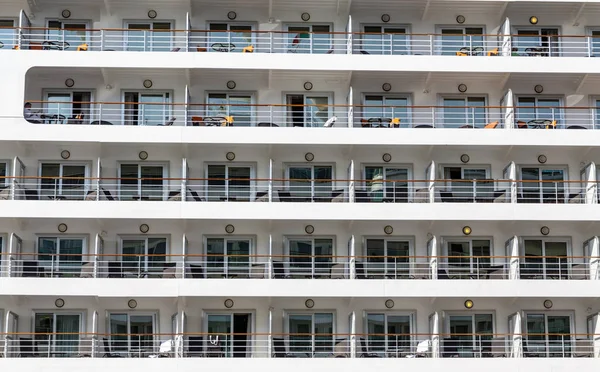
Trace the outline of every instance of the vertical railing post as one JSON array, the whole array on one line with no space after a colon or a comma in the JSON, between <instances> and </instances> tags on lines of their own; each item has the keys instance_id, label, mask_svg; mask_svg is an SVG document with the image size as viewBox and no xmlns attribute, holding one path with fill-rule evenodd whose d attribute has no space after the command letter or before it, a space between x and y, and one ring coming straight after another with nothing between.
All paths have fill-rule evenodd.
<instances>
[{"instance_id":1,"label":"vertical railing post","mask_svg":"<svg viewBox=\"0 0 600 372\"><path fill-rule=\"evenodd\" d=\"M434 35L429 35L429 55L433 55L434 53Z\"/></svg>"},{"instance_id":2,"label":"vertical railing post","mask_svg":"<svg viewBox=\"0 0 600 372\"><path fill-rule=\"evenodd\" d=\"M101 29L100 32L100 51L104 51L105 41L105 33L104 29Z\"/></svg>"}]
</instances>

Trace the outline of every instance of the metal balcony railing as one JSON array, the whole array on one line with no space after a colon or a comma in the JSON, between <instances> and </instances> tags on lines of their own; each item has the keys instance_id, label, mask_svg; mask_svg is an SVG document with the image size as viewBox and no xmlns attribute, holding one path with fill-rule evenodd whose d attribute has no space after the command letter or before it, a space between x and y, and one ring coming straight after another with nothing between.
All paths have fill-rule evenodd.
<instances>
[{"instance_id":1,"label":"metal balcony railing","mask_svg":"<svg viewBox=\"0 0 600 372\"><path fill-rule=\"evenodd\" d=\"M597 257L567 256L388 256L367 255L344 256L334 255L226 254L88 254L35 252L29 253L0 253L0 277L46 278L127 278L182 279L344 279L421 280L426 279L449 280L463 279L472 280L598 280L600 267Z\"/></svg>"},{"instance_id":2,"label":"metal balcony railing","mask_svg":"<svg viewBox=\"0 0 600 372\"><path fill-rule=\"evenodd\" d=\"M331 54L396 55L438 55L466 57L470 56L543 57L595 57L600 55L600 37L589 35L487 35L467 34L461 35L429 34L353 32L275 31L237 30L167 30L107 29L64 29L32 27L14 27L14 38L7 37L0 45L1 49L45 50L64 51L118 51L141 52L195 52L218 53L286 53Z\"/></svg>"},{"instance_id":3,"label":"metal balcony railing","mask_svg":"<svg viewBox=\"0 0 600 372\"><path fill-rule=\"evenodd\" d=\"M374 105L295 104L213 103L202 104L190 103L97 102L83 101L27 101L31 106L24 109L24 120L36 124L160 126L229 127L257 127L358 128L395 128L399 129L416 128L467 129L600 129L600 112L598 107L528 106L454 106Z\"/></svg>"}]
</instances>

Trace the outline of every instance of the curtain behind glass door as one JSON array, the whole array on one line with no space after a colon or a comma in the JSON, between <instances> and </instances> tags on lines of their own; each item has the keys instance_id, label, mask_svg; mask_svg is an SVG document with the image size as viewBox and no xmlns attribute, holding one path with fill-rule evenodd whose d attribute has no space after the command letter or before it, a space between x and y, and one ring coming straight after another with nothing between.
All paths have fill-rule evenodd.
<instances>
[{"instance_id":1,"label":"curtain behind glass door","mask_svg":"<svg viewBox=\"0 0 600 372\"><path fill-rule=\"evenodd\" d=\"M41 165L41 188L40 193L42 197L45 196L51 197L60 195L60 173L61 165L57 163L45 163Z\"/></svg>"},{"instance_id":2,"label":"curtain behind glass door","mask_svg":"<svg viewBox=\"0 0 600 372\"><path fill-rule=\"evenodd\" d=\"M165 263L167 260L166 256L167 252L167 242L166 238L148 238L148 255L145 261L147 264L146 270L151 271L162 272L165 268Z\"/></svg>"},{"instance_id":3,"label":"curtain behind glass door","mask_svg":"<svg viewBox=\"0 0 600 372\"><path fill-rule=\"evenodd\" d=\"M250 179L251 173L251 167L228 167L228 194L229 199L233 200L242 201L250 201L251 187L251 183Z\"/></svg>"},{"instance_id":4,"label":"curtain behind glass door","mask_svg":"<svg viewBox=\"0 0 600 372\"><path fill-rule=\"evenodd\" d=\"M150 50L155 51L159 51L166 52L172 50L172 39L171 24L168 22L155 22L152 26L152 30L149 34L151 38Z\"/></svg>"},{"instance_id":5,"label":"curtain behind glass door","mask_svg":"<svg viewBox=\"0 0 600 372\"><path fill-rule=\"evenodd\" d=\"M56 314L56 330L54 352L61 356L72 356L78 353L79 349L80 317L79 315L68 315Z\"/></svg>"},{"instance_id":6,"label":"curtain behind glass door","mask_svg":"<svg viewBox=\"0 0 600 372\"><path fill-rule=\"evenodd\" d=\"M208 277L223 277L226 275L225 262L225 240L222 238L207 238L206 256L207 274Z\"/></svg>"},{"instance_id":7,"label":"curtain behind glass door","mask_svg":"<svg viewBox=\"0 0 600 372\"><path fill-rule=\"evenodd\" d=\"M151 24L143 24L130 24L128 25L126 45L126 51L146 51L146 45L150 38L148 34L151 29Z\"/></svg>"},{"instance_id":8,"label":"curtain behind glass door","mask_svg":"<svg viewBox=\"0 0 600 372\"><path fill-rule=\"evenodd\" d=\"M127 352L129 349L129 337L128 318L127 314L116 314L112 313L109 318L110 328L110 344L111 348L110 352ZM105 352L109 352L106 349Z\"/></svg>"},{"instance_id":9,"label":"curtain behind glass door","mask_svg":"<svg viewBox=\"0 0 600 372\"><path fill-rule=\"evenodd\" d=\"M153 323L153 316L149 315L130 315L129 318L131 336L130 337L131 352L135 353L136 351L145 353L153 351L154 345L153 338L154 340L153 332L154 334Z\"/></svg>"},{"instance_id":10,"label":"curtain behind glass door","mask_svg":"<svg viewBox=\"0 0 600 372\"><path fill-rule=\"evenodd\" d=\"M146 239L129 239L122 241L122 253L124 256L122 257L123 265L123 270L133 275L137 276L145 265L146 242Z\"/></svg>"},{"instance_id":11,"label":"curtain behind glass door","mask_svg":"<svg viewBox=\"0 0 600 372\"><path fill-rule=\"evenodd\" d=\"M385 181L396 181L394 182L385 182L385 193L384 200L390 200L394 202L408 202L408 191L409 187L408 182L398 182L401 181L408 181L408 169L398 168L385 168Z\"/></svg>"},{"instance_id":12,"label":"curtain behind glass door","mask_svg":"<svg viewBox=\"0 0 600 372\"><path fill-rule=\"evenodd\" d=\"M411 320L409 315L387 315L387 349L391 351L400 352L411 352Z\"/></svg>"},{"instance_id":13,"label":"curtain behind glass door","mask_svg":"<svg viewBox=\"0 0 600 372\"><path fill-rule=\"evenodd\" d=\"M287 47L289 53L306 53L306 54L311 52L311 33L310 35L311 27L295 27L291 26L293 27L288 27L287 40Z\"/></svg>"},{"instance_id":14,"label":"curtain behind glass door","mask_svg":"<svg viewBox=\"0 0 600 372\"><path fill-rule=\"evenodd\" d=\"M541 240L524 240L524 254L525 256L524 261L521 265L521 278L526 279L533 279L543 275L544 271L544 251L543 246L544 242Z\"/></svg>"},{"instance_id":15,"label":"curtain behind glass door","mask_svg":"<svg viewBox=\"0 0 600 372\"><path fill-rule=\"evenodd\" d=\"M331 269L333 250L333 239L314 239L314 272L316 276L329 276Z\"/></svg>"},{"instance_id":16,"label":"curtain behind glass door","mask_svg":"<svg viewBox=\"0 0 600 372\"><path fill-rule=\"evenodd\" d=\"M465 180L476 180L471 183L467 182L463 182L461 188L460 188L462 196L465 198L473 200L474 198L491 197L493 192L493 180L491 183L485 182L477 182L477 180L487 180L487 171L484 169L475 169L467 168L463 170L463 174L462 178Z\"/></svg>"},{"instance_id":17,"label":"curtain behind glass door","mask_svg":"<svg viewBox=\"0 0 600 372\"><path fill-rule=\"evenodd\" d=\"M554 278L568 279L569 265L567 255L567 242L546 241L544 242L545 254L545 271L546 277Z\"/></svg>"},{"instance_id":18,"label":"curtain behind glass door","mask_svg":"<svg viewBox=\"0 0 600 372\"><path fill-rule=\"evenodd\" d=\"M547 315L548 331L548 351L550 357L570 357L571 353L571 325L570 316L565 316Z\"/></svg>"},{"instance_id":19,"label":"curtain behind glass door","mask_svg":"<svg viewBox=\"0 0 600 372\"><path fill-rule=\"evenodd\" d=\"M151 126L162 125L169 119L170 111L170 107L167 105L169 96L161 93L151 94L144 93L140 94L139 105L139 122L143 125Z\"/></svg>"},{"instance_id":20,"label":"curtain behind glass door","mask_svg":"<svg viewBox=\"0 0 600 372\"><path fill-rule=\"evenodd\" d=\"M70 239L66 238L61 238L59 248L60 254L58 258L60 271L68 271L75 272L79 271L82 263L83 246L84 242L81 238Z\"/></svg>"},{"instance_id":21,"label":"curtain behind glass door","mask_svg":"<svg viewBox=\"0 0 600 372\"><path fill-rule=\"evenodd\" d=\"M248 276L250 267L250 240L231 240L227 239L227 269L228 275L232 275Z\"/></svg>"},{"instance_id":22,"label":"curtain behind glass door","mask_svg":"<svg viewBox=\"0 0 600 372\"><path fill-rule=\"evenodd\" d=\"M34 352L40 353L43 356L48 356L51 350L51 346L54 335L54 313L36 313L34 319L34 339L35 347Z\"/></svg>"},{"instance_id":23,"label":"curtain behind glass door","mask_svg":"<svg viewBox=\"0 0 600 372\"><path fill-rule=\"evenodd\" d=\"M292 314L288 316L289 340L289 351L293 354L298 354L299 357L312 357L313 353L312 340L312 314Z\"/></svg>"},{"instance_id":24,"label":"curtain behind glass door","mask_svg":"<svg viewBox=\"0 0 600 372\"><path fill-rule=\"evenodd\" d=\"M208 178L207 183L208 185L206 195L208 201L212 201L227 200L226 184L227 174L227 166L223 165L209 165L208 167L207 174Z\"/></svg>"},{"instance_id":25,"label":"curtain behind glass door","mask_svg":"<svg viewBox=\"0 0 600 372\"><path fill-rule=\"evenodd\" d=\"M409 265L410 243L407 241L391 241L389 240L386 242L387 246L387 263L386 274L390 275L394 278L408 274L409 269Z\"/></svg>"},{"instance_id":26,"label":"curtain behind glass door","mask_svg":"<svg viewBox=\"0 0 600 372\"><path fill-rule=\"evenodd\" d=\"M231 37L231 43L235 45L235 48L231 51L242 53L244 48L253 44L253 36L251 32L252 28L250 25L230 25Z\"/></svg>"},{"instance_id":27,"label":"curtain behind glass door","mask_svg":"<svg viewBox=\"0 0 600 372\"><path fill-rule=\"evenodd\" d=\"M367 314L367 349L370 354L377 351L382 352L386 352L386 340L385 315L383 314Z\"/></svg>"},{"instance_id":28,"label":"curtain behind glass door","mask_svg":"<svg viewBox=\"0 0 600 372\"><path fill-rule=\"evenodd\" d=\"M62 176L66 178L61 179L61 192L60 194L68 199L75 200L83 200L85 195L85 185L86 167L82 165L62 165Z\"/></svg>"},{"instance_id":29,"label":"curtain behind glass door","mask_svg":"<svg viewBox=\"0 0 600 372\"><path fill-rule=\"evenodd\" d=\"M539 184L540 176L540 168L521 168L521 178L523 182L521 184L521 198L517 201L524 203L540 203L540 182Z\"/></svg>"},{"instance_id":30,"label":"curtain behind glass door","mask_svg":"<svg viewBox=\"0 0 600 372\"><path fill-rule=\"evenodd\" d=\"M314 345L315 343L314 352L314 357L325 357L333 352L333 314L329 313L316 313L314 316L314 332L315 336Z\"/></svg>"},{"instance_id":31,"label":"curtain behind glass door","mask_svg":"<svg viewBox=\"0 0 600 372\"><path fill-rule=\"evenodd\" d=\"M289 167L289 191L292 198L297 201L312 201L312 167Z\"/></svg>"},{"instance_id":32,"label":"curtain behind glass door","mask_svg":"<svg viewBox=\"0 0 600 372\"><path fill-rule=\"evenodd\" d=\"M333 170L331 166L314 166L314 196L317 198L322 198L326 199L332 197L332 176Z\"/></svg>"},{"instance_id":33,"label":"curtain behind glass door","mask_svg":"<svg viewBox=\"0 0 600 372\"><path fill-rule=\"evenodd\" d=\"M541 183L542 193L542 203L560 203L564 202L565 195L564 182L564 170L541 169L541 179L543 182Z\"/></svg>"},{"instance_id":34,"label":"curtain behind glass door","mask_svg":"<svg viewBox=\"0 0 600 372\"><path fill-rule=\"evenodd\" d=\"M289 271L292 276L310 276L312 271L312 264L313 260L312 256L313 252L313 241L310 239L303 240L297 239L289 240Z\"/></svg>"},{"instance_id":35,"label":"curtain behind glass door","mask_svg":"<svg viewBox=\"0 0 600 372\"><path fill-rule=\"evenodd\" d=\"M164 180L162 179L163 175L163 166L146 166L142 165L140 168L141 176L141 200L163 200L163 190Z\"/></svg>"},{"instance_id":36,"label":"curtain behind glass door","mask_svg":"<svg viewBox=\"0 0 600 372\"><path fill-rule=\"evenodd\" d=\"M121 164L120 169L120 200L134 200L134 198L138 198L140 190L139 189L139 164Z\"/></svg>"}]
</instances>

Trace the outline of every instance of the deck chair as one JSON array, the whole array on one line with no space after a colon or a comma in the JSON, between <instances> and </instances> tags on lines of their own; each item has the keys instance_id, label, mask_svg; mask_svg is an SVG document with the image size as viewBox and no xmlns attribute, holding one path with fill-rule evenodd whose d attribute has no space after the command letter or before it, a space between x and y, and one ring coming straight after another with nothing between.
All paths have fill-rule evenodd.
<instances>
[{"instance_id":1,"label":"deck chair","mask_svg":"<svg viewBox=\"0 0 600 372\"><path fill-rule=\"evenodd\" d=\"M0 200L9 200L10 198L10 190L11 190L9 186L5 186L0 188Z\"/></svg>"},{"instance_id":2,"label":"deck chair","mask_svg":"<svg viewBox=\"0 0 600 372\"><path fill-rule=\"evenodd\" d=\"M221 124L221 126L233 126L234 119L233 116L226 116L224 121Z\"/></svg>"},{"instance_id":3,"label":"deck chair","mask_svg":"<svg viewBox=\"0 0 600 372\"><path fill-rule=\"evenodd\" d=\"M164 125L162 124L158 124L158 126L172 126L176 120L176 117L171 117L169 121L167 121Z\"/></svg>"},{"instance_id":4,"label":"deck chair","mask_svg":"<svg viewBox=\"0 0 600 372\"><path fill-rule=\"evenodd\" d=\"M154 358L171 357L173 352L174 342L172 339L170 339L160 343L159 350L160 351L156 354L149 355L149 358Z\"/></svg>"},{"instance_id":5,"label":"deck chair","mask_svg":"<svg viewBox=\"0 0 600 372\"><path fill-rule=\"evenodd\" d=\"M205 278L205 274L203 266L198 264L190 264L189 266L189 270L191 274L191 277L195 279L201 279Z\"/></svg>"},{"instance_id":6,"label":"deck chair","mask_svg":"<svg viewBox=\"0 0 600 372\"><path fill-rule=\"evenodd\" d=\"M506 341L504 337L497 337L491 339L491 356L494 357L505 357L507 356L506 349Z\"/></svg>"},{"instance_id":7,"label":"deck chair","mask_svg":"<svg viewBox=\"0 0 600 372\"><path fill-rule=\"evenodd\" d=\"M255 202L268 202L269 200L268 191L257 191L255 197Z\"/></svg>"},{"instance_id":8,"label":"deck chair","mask_svg":"<svg viewBox=\"0 0 600 372\"><path fill-rule=\"evenodd\" d=\"M401 119L399 118L392 118L392 119L390 123L390 127L395 128L399 128L400 126Z\"/></svg>"},{"instance_id":9,"label":"deck chair","mask_svg":"<svg viewBox=\"0 0 600 372\"><path fill-rule=\"evenodd\" d=\"M191 120L192 122L192 126L205 126L205 124L203 120L203 117L197 116L192 116Z\"/></svg>"},{"instance_id":10,"label":"deck chair","mask_svg":"<svg viewBox=\"0 0 600 372\"><path fill-rule=\"evenodd\" d=\"M332 127L333 127L338 118L336 117L338 116L333 116L327 120L324 124L323 127L327 128Z\"/></svg>"},{"instance_id":11,"label":"deck chair","mask_svg":"<svg viewBox=\"0 0 600 372\"><path fill-rule=\"evenodd\" d=\"M275 338L275 337L271 340L273 340L273 348L274 352L273 353L274 357L279 358L292 358L296 356L288 353L286 349L285 343L283 338Z\"/></svg>"},{"instance_id":12,"label":"deck chair","mask_svg":"<svg viewBox=\"0 0 600 372\"><path fill-rule=\"evenodd\" d=\"M495 49L488 51L487 56L498 56L499 54L499 50L500 49L496 48Z\"/></svg>"},{"instance_id":13,"label":"deck chair","mask_svg":"<svg viewBox=\"0 0 600 372\"><path fill-rule=\"evenodd\" d=\"M570 279L575 280L587 280L589 276L588 267L584 264L576 264L571 267L571 272Z\"/></svg>"},{"instance_id":14,"label":"deck chair","mask_svg":"<svg viewBox=\"0 0 600 372\"><path fill-rule=\"evenodd\" d=\"M336 343L334 346L333 350L332 357L337 358L346 358L350 357L349 353L350 349L350 345L347 339L343 338L341 339L336 339Z\"/></svg>"},{"instance_id":15,"label":"deck chair","mask_svg":"<svg viewBox=\"0 0 600 372\"><path fill-rule=\"evenodd\" d=\"M201 336L189 336L188 339L188 349L186 355L188 357L192 357L196 356L200 357L204 356L203 349L203 337Z\"/></svg>"},{"instance_id":16,"label":"deck chair","mask_svg":"<svg viewBox=\"0 0 600 372\"><path fill-rule=\"evenodd\" d=\"M275 261L272 262L273 274L273 278L278 279L286 279L291 277L286 273L285 267L283 262Z\"/></svg>"},{"instance_id":17,"label":"deck chair","mask_svg":"<svg viewBox=\"0 0 600 372\"><path fill-rule=\"evenodd\" d=\"M461 48L461 51L457 51L456 54L456 56L469 56L469 54L464 52L463 53Z\"/></svg>"},{"instance_id":18,"label":"deck chair","mask_svg":"<svg viewBox=\"0 0 600 372\"><path fill-rule=\"evenodd\" d=\"M114 201L116 200L109 191L103 188L101 188L102 191L106 199L110 201Z\"/></svg>"},{"instance_id":19,"label":"deck chair","mask_svg":"<svg viewBox=\"0 0 600 372\"><path fill-rule=\"evenodd\" d=\"M85 43L83 44L79 44L81 45L77 46L76 51L88 51L89 46L87 46L89 45Z\"/></svg>"},{"instance_id":20,"label":"deck chair","mask_svg":"<svg viewBox=\"0 0 600 372\"><path fill-rule=\"evenodd\" d=\"M554 120L548 125L546 125L546 129L556 129L557 123L557 122L558 121Z\"/></svg>"},{"instance_id":21,"label":"deck chair","mask_svg":"<svg viewBox=\"0 0 600 372\"><path fill-rule=\"evenodd\" d=\"M176 278L176 264L175 262L171 262L169 263L165 263L164 265L165 267L162 273L162 278Z\"/></svg>"},{"instance_id":22,"label":"deck chair","mask_svg":"<svg viewBox=\"0 0 600 372\"><path fill-rule=\"evenodd\" d=\"M489 123L484 126L485 129L494 129L498 126L499 122L497 121Z\"/></svg>"},{"instance_id":23,"label":"deck chair","mask_svg":"<svg viewBox=\"0 0 600 372\"><path fill-rule=\"evenodd\" d=\"M335 264L331 266L330 271L330 278L333 279L346 279L345 271L345 267L346 267L344 263L338 263L340 264Z\"/></svg>"},{"instance_id":24,"label":"deck chair","mask_svg":"<svg viewBox=\"0 0 600 372\"><path fill-rule=\"evenodd\" d=\"M588 339L575 339L574 344L573 357L593 357L594 355L594 348L593 341Z\"/></svg>"},{"instance_id":25,"label":"deck chair","mask_svg":"<svg viewBox=\"0 0 600 372\"><path fill-rule=\"evenodd\" d=\"M252 279L264 279L266 276L266 265L262 264L255 264L251 266L249 276Z\"/></svg>"},{"instance_id":26,"label":"deck chair","mask_svg":"<svg viewBox=\"0 0 600 372\"><path fill-rule=\"evenodd\" d=\"M429 279L430 277L430 263L419 262L414 264L413 272L415 273L409 277L412 279Z\"/></svg>"},{"instance_id":27,"label":"deck chair","mask_svg":"<svg viewBox=\"0 0 600 372\"><path fill-rule=\"evenodd\" d=\"M19 357L23 358L24 357L37 357L36 349L35 344L33 339L31 338L20 337L19 340L19 350L20 352Z\"/></svg>"},{"instance_id":28,"label":"deck chair","mask_svg":"<svg viewBox=\"0 0 600 372\"><path fill-rule=\"evenodd\" d=\"M82 264L80 274L80 278L93 278L94 268L94 263L92 262L87 262Z\"/></svg>"},{"instance_id":29,"label":"deck chair","mask_svg":"<svg viewBox=\"0 0 600 372\"><path fill-rule=\"evenodd\" d=\"M121 355L120 354L112 353L111 354L109 342L108 338L104 337L103 339L104 353L103 357L106 358L110 358L121 357Z\"/></svg>"},{"instance_id":30,"label":"deck chair","mask_svg":"<svg viewBox=\"0 0 600 372\"><path fill-rule=\"evenodd\" d=\"M199 196L197 192L191 189L188 189L188 191L192 197L194 201L196 201L200 202L205 201L205 199Z\"/></svg>"},{"instance_id":31,"label":"deck chair","mask_svg":"<svg viewBox=\"0 0 600 372\"><path fill-rule=\"evenodd\" d=\"M248 45L250 46L247 46L242 49L242 53L253 53L254 51L254 46L252 45Z\"/></svg>"},{"instance_id":32,"label":"deck chair","mask_svg":"<svg viewBox=\"0 0 600 372\"><path fill-rule=\"evenodd\" d=\"M361 358L379 358L380 356L379 354L373 353L368 352L367 344L365 338L361 337L359 341L360 345L360 353L358 357Z\"/></svg>"},{"instance_id":33,"label":"deck chair","mask_svg":"<svg viewBox=\"0 0 600 372\"><path fill-rule=\"evenodd\" d=\"M179 47L175 47L177 48L174 48L170 51L173 52L178 52L182 49Z\"/></svg>"},{"instance_id":34,"label":"deck chair","mask_svg":"<svg viewBox=\"0 0 600 372\"><path fill-rule=\"evenodd\" d=\"M88 191L88 192L86 195L84 200L89 201L93 201L97 200L98 192L95 190L90 190L92 191Z\"/></svg>"},{"instance_id":35,"label":"deck chair","mask_svg":"<svg viewBox=\"0 0 600 372\"><path fill-rule=\"evenodd\" d=\"M517 128L522 129L527 129L528 127L526 122L521 121L517 121Z\"/></svg>"}]
</instances>

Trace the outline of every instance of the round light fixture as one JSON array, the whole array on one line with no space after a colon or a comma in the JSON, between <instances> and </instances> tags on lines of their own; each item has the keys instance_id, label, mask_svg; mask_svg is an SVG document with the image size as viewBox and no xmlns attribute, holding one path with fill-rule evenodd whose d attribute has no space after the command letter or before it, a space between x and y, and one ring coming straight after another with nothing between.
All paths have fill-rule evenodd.
<instances>
[{"instance_id":1,"label":"round light fixture","mask_svg":"<svg viewBox=\"0 0 600 372\"><path fill-rule=\"evenodd\" d=\"M309 13L305 12L301 14L301 19L304 21L309 21L311 17Z\"/></svg>"},{"instance_id":2,"label":"round light fixture","mask_svg":"<svg viewBox=\"0 0 600 372\"><path fill-rule=\"evenodd\" d=\"M157 11L153 10L149 10L147 14L150 19L155 19L157 16Z\"/></svg>"},{"instance_id":3,"label":"round light fixture","mask_svg":"<svg viewBox=\"0 0 600 372\"><path fill-rule=\"evenodd\" d=\"M391 91L392 87L390 83L384 83L382 86L382 90L387 92Z\"/></svg>"},{"instance_id":4,"label":"round light fixture","mask_svg":"<svg viewBox=\"0 0 600 372\"><path fill-rule=\"evenodd\" d=\"M226 159L229 161L234 161L236 156L234 152L227 152L226 155Z\"/></svg>"},{"instance_id":5,"label":"round light fixture","mask_svg":"<svg viewBox=\"0 0 600 372\"><path fill-rule=\"evenodd\" d=\"M465 308L469 309L473 308L474 304L474 302L472 300L468 299L469 300L465 300L464 305Z\"/></svg>"},{"instance_id":6,"label":"round light fixture","mask_svg":"<svg viewBox=\"0 0 600 372\"><path fill-rule=\"evenodd\" d=\"M232 80L231 80L227 82L226 85L228 89L235 89L236 87L236 82Z\"/></svg>"},{"instance_id":7,"label":"round light fixture","mask_svg":"<svg viewBox=\"0 0 600 372\"><path fill-rule=\"evenodd\" d=\"M462 154L460 157L461 162L466 164L467 163L470 161L470 156L467 154Z\"/></svg>"},{"instance_id":8,"label":"round light fixture","mask_svg":"<svg viewBox=\"0 0 600 372\"><path fill-rule=\"evenodd\" d=\"M70 10L66 9L61 12L62 19L63 18L67 19L71 17L71 15L72 15Z\"/></svg>"},{"instance_id":9,"label":"round light fixture","mask_svg":"<svg viewBox=\"0 0 600 372\"><path fill-rule=\"evenodd\" d=\"M70 152L71 151L66 150L62 150L61 153L61 158L67 160L65 159L69 159L71 155Z\"/></svg>"},{"instance_id":10,"label":"round light fixture","mask_svg":"<svg viewBox=\"0 0 600 372\"><path fill-rule=\"evenodd\" d=\"M307 152L305 155L305 160L309 162L312 162L314 159L314 154L310 152Z\"/></svg>"},{"instance_id":11,"label":"round light fixture","mask_svg":"<svg viewBox=\"0 0 600 372\"><path fill-rule=\"evenodd\" d=\"M306 234L313 234L314 232L314 226L312 225L308 225L304 227L306 228L304 229Z\"/></svg>"},{"instance_id":12,"label":"round light fixture","mask_svg":"<svg viewBox=\"0 0 600 372\"><path fill-rule=\"evenodd\" d=\"M547 162L547 156L542 154L538 156L538 162L542 164L543 164Z\"/></svg>"},{"instance_id":13,"label":"round light fixture","mask_svg":"<svg viewBox=\"0 0 600 372\"><path fill-rule=\"evenodd\" d=\"M141 160L147 160L149 155L148 154L146 151L140 151L138 155Z\"/></svg>"},{"instance_id":14,"label":"round light fixture","mask_svg":"<svg viewBox=\"0 0 600 372\"><path fill-rule=\"evenodd\" d=\"M382 157L382 160L385 162L390 162L392 158L391 154L387 153L384 153Z\"/></svg>"},{"instance_id":15,"label":"round light fixture","mask_svg":"<svg viewBox=\"0 0 600 372\"><path fill-rule=\"evenodd\" d=\"M143 86L148 89L152 87L153 85L153 84L152 80L147 79L143 81Z\"/></svg>"},{"instance_id":16,"label":"round light fixture","mask_svg":"<svg viewBox=\"0 0 600 372\"><path fill-rule=\"evenodd\" d=\"M229 11L227 14L227 18L230 20L235 20L237 17L237 13L234 11Z\"/></svg>"},{"instance_id":17,"label":"round light fixture","mask_svg":"<svg viewBox=\"0 0 600 372\"><path fill-rule=\"evenodd\" d=\"M456 17L456 21L458 24L462 24L465 23L466 19L465 16L461 15L459 15Z\"/></svg>"},{"instance_id":18,"label":"round light fixture","mask_svg":"<svg viewBox=\"0 0 600 372\"><path fill-rule=\"evenodd\" d=\"M68 230L68 226L64 223L60 223L57 228L59 232L64 233Z\"/></svg>"},{"instance_id":19,"label":"round light fixture","mask_svg":"<svg viewBox=\"0 0 600 372\"><path fill-rule=\"evenodd\" d=\"M462 228L462 232L463 234L468 236L469 235L473 232L472 231L471 227L467 226L465 226Z\"/></svg>"},{"instance_id":20,"label":"round light fixture","mask_svg":"<svg viewBox=\"0 0 600 372\"><path fill-rule=\"evenodd\" d=\"M310 82L305 82L303 85L304 89L308 91L313 89L313 84Z\"/></svg>"},{"instance_id":21,"label":"round light fixture","mask_svg":"<svg viewBox=\"0 0 600 372\"><path fill-rule=\"evenodd\" d=\"M127 304L129 308L133 309L137 307L137 305L138 305L136 300L134 299L130 299Z\"/></svg>"},{"instance_id":22,"label":"round light fixture","mask_svg":"<svg viewBox=\"0 0 600 372\"><path fill-rule=\"evenodd\" d=\"M141 224L139 228L140 232L145 233L143 234L148 233L149 229L149 225L147 224Z\"/></svg>"},{"instance_id":23,"label":"round light fixture","mask_svg":"<svg viewBox=\"0 0 600 372\"><path fill-rule=\"evenodd\" d=\"M233 307L234 305L234 301L231 299L226 299L224 302L224 306L229 309Z\"/></svg>"},{"instance_id":24,"label":"round light fixture","mask_svg":"<svg viewBox=\"0 0 600 372\"><path fill-rule=\"evenodd\" d=\"M315 304L314 300L310 299L307 299L305 302L305 306L308 308L313 308Z\"/></svg>"},{"instance_id":25,"label":"round light fixture","mask_svg":"<svg viewBox=\"0 0 600 372\"><path fill-rule=\"evenodd\" d=\"M535 16L531 16L529 19L529 23L534 25L538 23L539 21L537 17Z\"/></svg>"},{"instance_id":26,"label":"round light fixture","mask_svg":"<svg viewBox=\"0 0 600 372\"><path fill-rule=\"evenodd\" d=\"M550 300L548 299L543 302L543 304L544 308L549 309L551 309L553 306L553 302Z\"/></svg>"},{"instance_id":27,"label":"round light fixture","mask_svg":"<svg viewBox=\"0 0 600 372\"><path fill-rule=\"evenodd\" d=\"M389 14L382 14L381 19L381 20L385 23L389 22L391 18Z\"/></svg>"},{"instance_id":28,"label":"round light fixture","mask_svg":"<svg viewBox=\"0 0 600 372\"><path fill-rule=\"evenodd\" d=\"M464 93L466 92L468 88L466 84L460 83L462 84L459 84L457 88L460 93Z\"/></svg>"},{"instance_id":29,"label":"round light fixture","mask_svg":"<svg viewBox=\"0 0 600 372\"><path fill-rule=\"evenodd\" d=\"M393 227L389 225L386 225L384 228L384 230L385 234L389 235L393 233Z\"/></svg>"},{"instance_id":30,"label":"round light fixture","mask_svg":"<svg viewBox=\"0 0 600 372\"><path fill-rule=\"evenodd\" d=\"M393 300L389 299L385 301L385 304L386 308L390 309L394 307L395 304Z\"/></svg>"},{"instance_id":31,"label":"round light fixture","mask_svg":"<svg viewBox=\"0 0 600 372\"><path fill-rule=\"evenodd\" d=\"M547 226L542 226L540 230L540 233L545 236L549 235L550 231L549 227Z\"/></svg>"},{"instance_id":32,"label":"round light fixture","mask_svg":"<svg viewBox=\"0 0 600 372\"><path fill-rule=\"evenodd\" d=\"M70 88L74 86L75 84L75 83L74 79L70 78L69 78L65 80L65 86L69 87Z\"/></svg>"},{"instance_id":33,"label":"round light fixture","mask_svg":"<svg viewBox=\"0 0 600 372\"><path fill-rule=\"evenodd\" d=\"M55 301L55 306L58 308L62 308L65 304L65 303L64 299L60 298L57 298Z\"/></svg>"},{"instance_id":34,"label":"round light fixture","mask_svg":"<svg viewBox=\"0 0 600 372\"><path fill-rule=\"evenodd\" d=\"M229 224L225 226L225 229L226 233L231 234L235 231L235 227L231 224Z\"/></svg>"},{"instance_id":35,"label":"round light fixture","mask_svg":"<svg viewBox=\"0 0 600 372\"><path fill-rule=\"evenodd\" d=\"M535 85L534 90L536 93L540 94L542 93L544 89L543 86L538 84L539 85Z\"/></svg>"}]
</instances>

